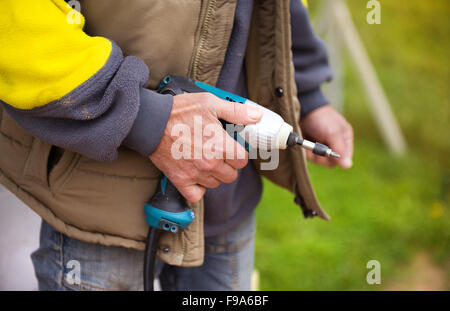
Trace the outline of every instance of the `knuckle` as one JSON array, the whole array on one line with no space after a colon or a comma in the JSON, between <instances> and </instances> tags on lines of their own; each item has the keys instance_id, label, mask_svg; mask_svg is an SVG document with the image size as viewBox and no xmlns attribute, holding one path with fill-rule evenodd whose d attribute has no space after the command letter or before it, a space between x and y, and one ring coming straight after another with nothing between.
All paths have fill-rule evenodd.
<instances>
[{"instance_id":1,"label":"knuckle","mask_svg":"<svg viewBox=\"0 0 450 311\"><path fill-rule=\"evenodd\" d=\"M238 169L241 169L245 167L246 166L248 162L248 158L247 157L243 159L241 159L236 161L236 165L234 166Z\"/></svg>"},{"instance_id":2,"label":"knuckle","mask_svg":"<svg viewBox=\"0 0 450 311\"><path fill-rule=\"evenodd\" d=\"M242 110L240 109L241 107L237 105L241 105L236 103L231 103L232 105L232 107L230 107L232 110L233 116L239 116Z\"/></svg>"},{"instance_id":3,"label":"knuckle","mask_svg":"<svg viewBox=\"0 0 450 311\"><path fill-rule=\"evenodd\" d=\"M201 168L203 172L208 172L208 173L213 171L217 171L217 170L219 166L220 161L215 159L210 159L212 160L204 161L203 162Z\"/></svg>"},{"instance_id":4,"label":"knuckle","mask_svg":"<svg viewBox=\"0 0 450 311\"><path fill-rule=\"evenodd\" d=\"M198 166L200 170L204 172L208 172L212 170L213 168L213 166L212 161L207 161L203 160L205 161L201 161Z\"/></svg>"},{"instance_id":5,"label":"knuckle","mask_svg":"<svg viewBox=\"0 0 450 311\"><path fill-rule=\"evenodd\" d=\"M220 184L220 182L216 180L212 180L214 181L211 181L210 186L210 188L215 189L213 188L217 188Z\"/></svg>"},{"instance_id":6,"label":"knuckle","mask_svg":"<svg viewBox=\"0 0 450 311\"><path fill-rule=\"evenodd\" d=\"M189 175L189 179L192 180L197 180L200 176L201 174L199 169L192 169L194 170L190 170Z\"/></svg>"},{"instance_id":7,"label":"knuckle","mask_svg":"<svg viewBox=\"0 0 450 311\"><path fill-rule=\"evenodd\" d=\"M236 112L242 115L247 115L248 108L249 106L241 104L242 103L234 103L235 105Z\"/></svg>"},{"instance_id":8,"label":"knuckle","mask_svg":"<svg viewBox=\"0 0 450 311\"><path fill-rule=\"evenodd\" d=\"M204 93L196 93L198 100L203 107L209 107L213 103L212 100L211 96L213 96L213 95L207 92L202 92Z\"/></svg>"},{"instance_id":9,"label":"knuckle","mask_svg":"<svg viewBox=\"0 0 450 311\"><path fill-rule=\"evenodd\" d=\"M204 93L203 93L205 97L205 101L209 104L215 104L213 103L217 102L217 97L214 95L208 92Z\"/></svg>"},{"instance_id":10,"label":"knuckle","mask_svg":"<svg viewBox=\"0 0 450 311\"><path fill-rule=\"evenodd\" d=\"M237 170L232 170L234 171L230 172L229 179L228 179L229 181L227 182L232 182L238 177L238 173Z\"/></svg>"},{"instance_id":11,"label":"knuckle","mask_svg":"<svg viewBox=\"0 0 450 311\"><path fill-rule=\"evenodd\" d=\"M224 161L216 159L210 162L211 171L217 171L222 163Z\"/></svg>"}]
</instances>

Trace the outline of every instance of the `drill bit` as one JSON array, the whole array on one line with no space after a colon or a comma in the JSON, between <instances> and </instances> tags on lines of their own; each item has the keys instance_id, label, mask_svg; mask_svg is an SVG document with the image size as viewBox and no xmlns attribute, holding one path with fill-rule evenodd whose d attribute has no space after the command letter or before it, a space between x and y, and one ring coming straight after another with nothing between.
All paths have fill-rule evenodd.
<instances>
[{"instance_id":1,"label":"drill bit","mask_svg":"<svg viewBox=\"0 0 450 311\"><path fill-rule=\"evenodd\" d=\"M322 156L329 157L340 158L340 155L332 150L332 149L325 145L320 143L316 143L303 139L303 140L298 138L296 142L299 145L306 149L311 150L314 154Z\"/></svg>"},{"instance_id":2,"label":"drill bit","mask_svg":"<svg viewBox=\"0 0 450 311\"><path fill-rule=\"evenodd\" d=\"M337 153L333 151L332 151L330 155L332 156L330 157L339 158L340 158L340 155Z\"/></svg>"},{"instance_id":3,"label":"drill bit","mask_svg":"<svg viewBox=\"0 0 450 311\"><path fill-rule=\"evenodd\" d=\"M340 155L327 146L323 144L317 143L318 142L315 143L305 139L301 139L297 133L293 132L289 135L287 145L292 146L295 144L299 145L308 150L312 151L314 154L327 157L340 158Z\"/></svg>"}]
</instances>

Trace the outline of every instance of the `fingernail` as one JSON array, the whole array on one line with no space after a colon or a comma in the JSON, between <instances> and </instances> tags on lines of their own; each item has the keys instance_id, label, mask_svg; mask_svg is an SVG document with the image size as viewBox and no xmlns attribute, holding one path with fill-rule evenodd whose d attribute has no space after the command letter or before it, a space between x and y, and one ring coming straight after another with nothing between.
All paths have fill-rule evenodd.
<instances>
[{"instance_id":1,"label":"fingernail","mask_svg":"<svg viewBox=\"0 0 450 311\"><path fill-rule=\"evenodd\" d=\"M259 108L251 106L248 106L247 109L247 113L248 117L254 121L258 121L260 120L262 116L262 112Z\"/></svg>"},{"instance_id":2,"label":"fingernail","mask_svg":"<svg viewBox=\"0 0 450 311\"><path fill-rule=\"evenodd\" d=\"M352 167L352 163L353 164L351 159L349 158L345 158L344 160L343 158L342 165L344 168L348 168Z\"/></svg>"}]
</instances>

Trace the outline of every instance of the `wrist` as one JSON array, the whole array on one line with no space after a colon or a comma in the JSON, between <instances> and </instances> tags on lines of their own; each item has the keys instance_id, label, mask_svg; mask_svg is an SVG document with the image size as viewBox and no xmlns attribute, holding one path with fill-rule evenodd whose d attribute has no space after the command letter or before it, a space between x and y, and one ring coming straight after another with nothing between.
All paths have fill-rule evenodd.
<instances>
[{"instance_id":1,"label":"wrist","mask_svg":"<svg viewBox=\"0 0 450 311\"><path fill-rule=\"evenodd\" d=\"M138 152L147 158L152 153L153 153L159 144L164 133L172 109L173 101L173 96L160 94L144 88L140 88L140 104L137 116L129 133L123 142L124 145Z\"/></svg>"}]
</instances>

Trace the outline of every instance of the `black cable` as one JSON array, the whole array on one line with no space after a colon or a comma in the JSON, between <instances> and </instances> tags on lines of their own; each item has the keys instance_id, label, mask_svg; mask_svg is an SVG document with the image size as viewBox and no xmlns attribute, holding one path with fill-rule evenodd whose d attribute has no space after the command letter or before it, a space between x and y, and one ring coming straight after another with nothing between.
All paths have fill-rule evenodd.
<instances>
[{"instance_id":1,"label":"black cable","mask_svg":"<svg viewBox=\"0 0 450 311\"><path fill-rule=\"evenodd\" d=\"M148 233L144 257L144 291L154 291L154 273L156 257L156 253L158 248L158 243L160 234L160 230L150 226Z\"/></svg>"}]
</instances>

